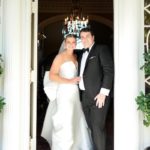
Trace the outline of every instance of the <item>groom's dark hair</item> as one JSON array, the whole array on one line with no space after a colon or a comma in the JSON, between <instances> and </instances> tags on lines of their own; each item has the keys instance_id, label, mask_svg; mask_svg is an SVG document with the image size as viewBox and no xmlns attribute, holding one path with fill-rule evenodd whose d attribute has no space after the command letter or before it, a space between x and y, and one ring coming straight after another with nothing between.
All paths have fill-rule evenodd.
<instances>
[{"instance_id":1,"label":"groom's dark hair","mask_svg":"<svg viewBox=\"0 0 150 150\"><path fill-rule=\"evenodd\" d=\"M85 27L87 28L82 28L80 31L80 35L81 33L82 32L90 32L92 36L94 36L94 32L93 31L90 27Z\"/></svg>"}]
</instances>

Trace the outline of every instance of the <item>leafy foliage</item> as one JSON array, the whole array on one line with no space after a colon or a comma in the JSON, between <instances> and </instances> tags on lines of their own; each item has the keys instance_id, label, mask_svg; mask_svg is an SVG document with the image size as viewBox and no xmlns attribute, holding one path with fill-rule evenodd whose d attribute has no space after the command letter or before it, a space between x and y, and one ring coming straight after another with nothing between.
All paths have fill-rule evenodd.
<instances>
[{"instance_id":1,"label":"leafy foliage","mask_svg":"<svg viewBox=\"0 0 150 150\"><path fill-rule=\"evenodd\" d=\"M138 106L138 108L137 109L143 112L144 116L143 124L147 127L150 126L150 93L146 94L145 94L142 92L141 91L139 96L137 96L136 101L136 102Z\"/></svg>"},{"instance_id":2,"label":"leafy foliage","mask_svg":"<svg viewBox=\"0 0 150 150\"><path fill-rule=\"evenodd\" d=\"M145 73L145 75L150 75L150 52L146 52L142 55L144 55L145 62L144 65L139 69L144 69Z\"/></svg>"},{"instance_id":3,"label":"leafy foliage","mask_svg":"<svg viewBox=\"0 0 150 150\"><path fill-rule=\"evenodd\" d=\"M3 63L2 55L0 53L0 76L3 72L3 67L2 63Z\"/></svg>"},{"instance_id":4,"label":"leafy foliage","mask_svg":"<svg viewBox=\"0 0 150 150\"><path fill-rule=\"evenodd\" d=\"M0 56L0 76L2 74L4 69L3 68L3 61L1 53ZM5 104L4 99L1 95L0 97L0 112L1 112Z\"/></svg>"},{"instance_id":5,"label":"leafy foliage","mask_svg":"<svg viewBox=\"0 0 150 150\"><path fill-rule=\"evenodd\" d=\"M4 99L4 98L0 96L0 112L1 112L5 104Z\"/></svg>"}]
</instances>

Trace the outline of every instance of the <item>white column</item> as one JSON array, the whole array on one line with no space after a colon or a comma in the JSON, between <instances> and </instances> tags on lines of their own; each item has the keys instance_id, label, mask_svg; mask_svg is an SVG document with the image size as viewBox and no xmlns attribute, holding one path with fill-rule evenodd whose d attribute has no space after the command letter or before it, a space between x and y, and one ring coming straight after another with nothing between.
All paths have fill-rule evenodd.
<instances>
[{"instance_id":1,"label":"white column","mask_svg":"<svg viewBox=\"0 0 150 150\"><path fill-rule=\"evenodd\" d=\"M141 56L143 52L143 4L142 0L114 0L114 44L115 73L115 89L114 96L115 94L114 111L114 150L139 150L140 146L139 135L139 119L136 102L135 103L135 98L139 93L140 88L140 84L139 80L141 77L139 67L140 69L139 55Z\"/></svg>"},{"instance_id":2,"label":"white column","mask_svg":"<svg viewBox=\"0 0 150 150\"><path fill-rule=\"evenodd\" d=\"M20 1L18 0L10 1L12 0L7 0L5 1L4 2L4 32L3 30L4 34L3 42L4 40L5 61L5 68L4 95L6 99L7 104L4 111L3 128L3 142L2 149L7 150L12 149L19 150L20 144L19 146L20 140L20 114L21 94L21 85L20 80L21 72L20 68L21 68L21 29L20 22L21 14L20 16L21 6Z\"/></svg>"},{"instance_id":3,"label":"white column","mask_svg":"<svg viewBox=\"0 0 150 150\"><path fill-rule=\"evenodd\" d=\"M30 116L30 62L30 56L31 46L30 41L31 41L30 37L31 31L31 0L4 0L4 8L3 25L4 23L3 30L3 48L5 55L4 59L5 63L4 86L4 93L6 104L3 115L3 125L2 146L2 150L29 150L29 128L30 124L29 120Z\"/></svg>"}]
</instances>

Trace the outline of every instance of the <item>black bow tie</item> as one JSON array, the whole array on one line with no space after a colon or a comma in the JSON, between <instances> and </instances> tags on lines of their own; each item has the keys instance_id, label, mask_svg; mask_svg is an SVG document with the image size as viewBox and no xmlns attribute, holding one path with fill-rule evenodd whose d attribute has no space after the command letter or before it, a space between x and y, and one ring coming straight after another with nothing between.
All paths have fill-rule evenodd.
<instances>
[{"instance_id":1,"label":"black bow tie","mask_svg":"<svg viewBox=\"0 0 150 150\"><path fill-rule=\"evenodd\" d=\"M84 48L82 49L84 53L85 52L87 52L85 51L89 52L89 48Z\"/></svg>"}]
</instances>

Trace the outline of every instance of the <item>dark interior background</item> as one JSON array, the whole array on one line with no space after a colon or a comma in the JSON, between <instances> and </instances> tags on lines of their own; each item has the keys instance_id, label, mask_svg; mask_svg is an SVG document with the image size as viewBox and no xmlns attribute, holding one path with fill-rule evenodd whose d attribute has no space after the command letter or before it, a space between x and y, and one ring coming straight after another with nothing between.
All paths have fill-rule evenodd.
<instances>
[{"instance_id":1,"label":"dark interior background","mask_svg":"<svg viewBox=\"0 0 150 150\"><path fill-rule=\"evenodd\" d=\"M63 39L62 31L64 18L70 14L74 7L78 7L82 9L82 14L89 15L89 23L95 34L95 38L96 42L102 44L108 44L113 55L113 0L94 0L90 1L86 0L40 0L38 5L39 9L38 20L38 77L37 110L37 150L48 150L50 149L47 143L40 135L43 122L48 102L47 98L43 90L43 79L45 71L50 69L51 64L56 54L57 54ZM106 128L108 133L107 140L107 150L113 150L113 96L112 101L109 112L107 120L107 124Z\"/></svg>"}]
</instances>

